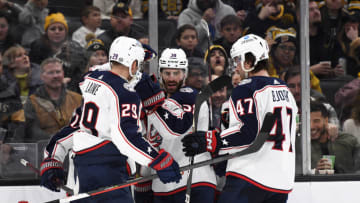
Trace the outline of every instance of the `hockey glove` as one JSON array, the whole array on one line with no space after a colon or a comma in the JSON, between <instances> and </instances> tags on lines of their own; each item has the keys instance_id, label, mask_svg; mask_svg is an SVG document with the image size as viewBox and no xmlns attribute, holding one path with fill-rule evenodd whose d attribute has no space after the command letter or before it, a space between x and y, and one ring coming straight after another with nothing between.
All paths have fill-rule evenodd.
<instances>
[{"instance_id":1,"label":"hockey glove","mask_svg":"<svg viewBox=\"0 0 360 203\"><path fill-rule=\"evenodd\" d=\"M186 156L193 156L207 151L215 154L219 151L220 145L220 138L219 131L217 128L216 130L206 131L198 131L191 133L187 135L181 140L183 144L183 152L184 150Z\"/></svg>"},{"instance_id":2,"label":"hockey glove","mask_svg":"<svg viewBox=\"0 0 360 203\"><path fill-rule=\"evenodd\" d=\"M61 162L54 159L48 158L47 158L41 163L40 172L41 180L40 185L45 187L53 191L60 192L60 186L64 184L64 173L63 169L62 164Z\"/></svg>"},{"instance_id":3,"label":"hockey glove","mask_svg":"<svg viewBox=\"0 0 360 203\"><path fill-rule=\"evenodd\" d=\"M138 93L143 103L143 105L145 109L150 111L155 109L163 103L165 99L165 93L160 87L159 83L152 80L149 75L148 75L144 73L143 72L141 80L139 81L135 87L136 92Z\"/></svg>"},{"instance_id":4,"label":"hockey glove","mask_svg":"<svg viewBox=\"0 0 360 203\"><path fill-rule=\"evenodd\" d=\"M155 169L161 181L166 184L167 183L174 182L178 183L180 181L181 177L178 164L169 153L162 149L161 149L158 156L149 164L149 167Z\"/></svg>"}]
</instances>

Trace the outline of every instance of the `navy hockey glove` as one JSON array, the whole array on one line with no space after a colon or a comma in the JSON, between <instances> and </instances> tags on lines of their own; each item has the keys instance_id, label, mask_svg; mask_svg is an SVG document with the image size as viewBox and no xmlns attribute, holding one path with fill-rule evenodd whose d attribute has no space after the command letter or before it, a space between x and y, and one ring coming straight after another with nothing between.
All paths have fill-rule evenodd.
<instances>
[{"instance_id":1,"label":"navy hockey glove","mask_svg":"<svg viewBox=\"0 0 360 203\"><path fill-rule=\"evenodd\" d=\"M40 185L45 187L53 191L60 192L60 186L64 184L64 173L63 169L62 164L61 162L54 159L49 158L45 158L41 164L40 171L41 180Z\"/></svg>"},{"instance_id":2,"label":"navy hockey glove","mask_svg":"<svg viewBox=\"0 0 360 203\"><path fill-rule=\"evenodd\" d=\"M193 156L207 151L215 154L219 151L221 139L220 138L219 129L214 129L216 130L206 131L198 131L191 133L187 135L181 140L183 144L183 152L184 150L186 156Z\"/></svg>"},{"instance_id":3,"label":"navy hockey glove","mask_svg":"<svg viewBox=\"0 0 360 203\"><path fill-rule=\"evenodd\" d=\"M148 110L153 110L164 102L165 98L165 93L160 87L159 83L152 80L150 76L144 73L143 72L141 80L139 81L135 87L136 92L137 92L141 99L143 103L144 108Z\"/></svg>"},{"instance_id":4,"label":"navy hockey glove","mask_svg":"<svg viewBox=\"0 0 360 203\"><path fill-rule=\"evenodd\" d=\"M173 158L170 154L163 149L161 149L158 156L149 164L149 167L155 169L161 181L166 184L167 183L174 182L178 183L180 181L181 177L178 164Z\"/></svg>"}]
</instances>

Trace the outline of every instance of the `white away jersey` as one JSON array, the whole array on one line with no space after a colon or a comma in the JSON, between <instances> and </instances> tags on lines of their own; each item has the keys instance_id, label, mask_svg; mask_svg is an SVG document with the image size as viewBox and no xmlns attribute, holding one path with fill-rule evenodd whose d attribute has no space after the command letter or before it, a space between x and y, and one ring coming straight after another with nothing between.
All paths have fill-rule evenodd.
<instances>
[{"instance_id":1,"label":"white away jersey","mask_svg":"<svg viewBox=\"0 0 360 203\"><path fill-rule=\"evenodd\" d=\"M254 141L260 130L266 113L270 112L276 115L276 120L270 133L270 138L258 152L244 156L228 160L227 171L226 175L241 178L263 189L275 192L286 193L291 191L294 183L295 171L295 137L296 125L295 118L298 111L295 100L285 83L279 79L275 78L256 76L242 81L232 92L231 98L229 100L229 111L230 117L229 128L221 132L222 144L220 154L233 153L245 149Z\"/></svg>"},{"instance_id":2,"label":"white away jersey","mask_svg":"<svg viewBox=\"0 0 360 203\"><path fill-rule=\"evenodd\" d=\"M184 152L182 150L182 144L181 139L187 134L193 131L193 116L195 101L197 95L197 91L189 87L183 87L169 98L167 98L162 106L156 109L156 111L148 115L148 123L149 129L155 128L162 138L162 142L159 147L164 149L170 153L180 166L190 165L190 158L185 156ZM215 173L212 167L210 165L193 169L192 186L209 186L215 188L216 186L216 180ZM156 195L164 195L186 189L187 179L189 175L189 171L182 172L182 178L179 183L172 183L164 184L158 179L154 179L152 183L152 188ZM208 108L205 101L200 109L198 123L198 130L207 131L209 125ZM195 163L206 160L211 159L210 153L206 152L195 156L194 161Z\"/></svg>"},{"instance_id":3,"label":"white away jersey","mask_svg":"<svg viewBox=\"0 0 360 203\"><path fill-rule=\"evenodd\" d=\"M86 153L103 146L111 141L122 154L132 159L142 165L148 165L158 154L156 150L142 137L141 132L140 112L141 108L140 98L133 89L128 87L128 82L123 78L109 71L94 71L85 77L83 82L79 85L83 96L83 102L82 113L79 125L81 131L75 134L73 140L74 144L73 149L76 154Z\"/></svg>"}]
</instances>

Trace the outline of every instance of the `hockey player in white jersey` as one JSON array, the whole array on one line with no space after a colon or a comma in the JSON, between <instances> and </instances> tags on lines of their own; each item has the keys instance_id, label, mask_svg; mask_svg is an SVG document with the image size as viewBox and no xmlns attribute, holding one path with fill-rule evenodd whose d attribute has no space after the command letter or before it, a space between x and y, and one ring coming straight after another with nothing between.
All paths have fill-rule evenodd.
<instances>
[{"instance_id":1,"label":"hockey player in white jersey","mask_svg":"<svg viewBox=\"0 0 360 203\"><path fill-rule=\"evenodd\" d=\"M109 55L109 60L111 64L111 71L96 71L88 74L80 85L83 97L82 113L79 122L80 129L73 134L73 150L75 154L74 162L77 174L79 178L79 192L81 193L96 189L100 187L108 186L125 182L128 178L128 174L126 171L126 161L128 157L140 164L148 166L155 169L161 181L165 183L174 182L178 182L181 177L177 163L167 151L163 150L158 151L142 138L141 133L140 119L141 101L134 89L135 84L133 82L140 65L143 62L145 53L140 43L136 40L132 38L122 36L115 39L110 48ZM101 195L84 199L83 202L133 202L129 187L105 193ZM46 177L48 172L55 174L53 168L63 170L60 162L50 157L42 162L42 174Z\"/></svg>"},{"instance_id":2,"label":"hockey player in white jersey","mask_svg":"<svg viewBox=\"0 0 360 203\"><path fill-rule=\"evenodd\" d=\"M190 164L189 158L183 153L181 141L182 137L193 130L193 113L196 97L198 92L194 89L183 85L187 72L187 60L186 55L183 50L179 49L168 48L163 51L159 60L159 70L160 82L166 93L166 100L155 108L148 108L149 103L156 103L157 99L162 93L152 92L151 88L152 80L143 78L135 88L137 92L143 100L144 106L147 110L148 132L150 133L156 130L162 138L159 148L170 152L181 167ZM214 202L214 191L216 187L216 181L215 174L211 166L205 166L193 170L191 198L192 202L203 203ZM179 183L175 183L165 184L156 179L152 181L152 189L154 193L154 202L157 203L179 202L183 203L185 199L186 188L189 172L186 171L182 174L182 178ZM208 130L209 122L209 117L199 116L198 128L204 130ZM195 162L211 159L210 153L205 153L195 156Z\"/></svg>"},{"instance_id":3,"label":"hockey player in white jersey","mask_svg":"<svg viewBox=\"0 0 360 203\"><path fill-rule=\"evenodd\" d=\"M218 202L230 202L253 203L271 202L282 203L287 201L288 194L292 189L294 183L295 171L295 137L296 125L295 118L298 111L295 100L284 81L275 78L269 77L267 70L268 65L269 51L267 42L259 36L250 34L241 38L232 46L231 55L237 69L241 74L243 79L239 85L233 90L229 102L229 128L223 131L219 134L199 131L188 135L183 139L184 151L189 155L200 153L204 151L209 151L215 153L219 151L220 154L234 153L248 147L256 138L263 123L265 115L269 112L273 113L276 119L270 132L270 137L259 151L248 155L228 160L226 171L226 184L219 198Z\"/></svg>"}]
</instances>

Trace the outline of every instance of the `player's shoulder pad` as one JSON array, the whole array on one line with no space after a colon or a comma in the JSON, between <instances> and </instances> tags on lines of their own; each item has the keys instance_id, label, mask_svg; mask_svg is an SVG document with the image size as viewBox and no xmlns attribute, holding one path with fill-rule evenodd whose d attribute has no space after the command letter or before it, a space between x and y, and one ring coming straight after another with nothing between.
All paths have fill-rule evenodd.
<instances>
[{"instance_id":1,"label":"player's shoulder pad","mask_svg":"<svg viewBox=\"0 0 360 203\"><path fill-rule=\"evenodd\" d=\"M194 104L195 102L196 96L198 93L199 92L195 89L187 86L185 87L180 88L177 92L173 94L170 98L175 100L180 104Z\"/></svg>"},{"instance_id":2,"label":"player's shoulder pad","mask_svg":"<svg viewBox=\"0 0 360 203\"><path fill-rule=\"evenodd\" d=\"M244 79L240 81L238 85L244 85L248 84L252 82L252 79L250 78L246 78L248 79Z\"/></svg>"},{"instance_id":3,"label":"player's shoulder pad","mask_svg":"<svg viewBox=\"0 0 360 203\"><path fill-rule=\"evenodd\" d=\"M122 98L125 99L132 100L138 98L138 97L133 87L130 87L128 82L123 78L109 71L94 71L90 73L88 77L96 80L101 82L102 83L106 86L114 90L120 99Z\"/></svg>"}]
</instances>

